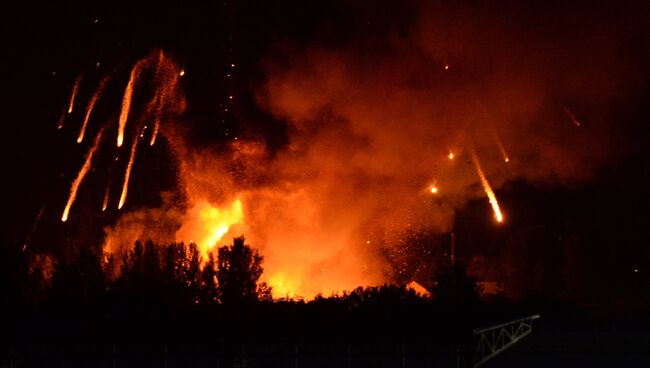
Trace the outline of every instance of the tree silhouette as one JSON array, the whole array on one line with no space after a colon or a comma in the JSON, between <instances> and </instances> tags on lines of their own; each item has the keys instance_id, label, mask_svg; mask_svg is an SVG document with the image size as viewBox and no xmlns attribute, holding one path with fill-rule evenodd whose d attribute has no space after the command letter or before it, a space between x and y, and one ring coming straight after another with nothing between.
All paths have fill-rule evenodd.
<instances>
[{"instance_id":1,"label":"tree silhouette","mask_svg":"<svg viewBox=\"0 0 650 368\"><path fill-rule=\"evenodd\" d=\"M234 238L233 245L223 246L218 249L218 257L216 275L218 282L218 293L219 301L225 304L233 304L258 301L260 296L257 283L263 271L261 265L263 258L257 251L244 244L244 237L243 236ZM261 285L261 289L266 290L268 287Z\"/></svg>"},{"instance_id":2,"label":"tree silhouette","mask_svg":"<svg viewBox=\"0 0 650 368\"><path fill-rule=\"evenodd\" d=\"M436 275L433 291L434 298L438 301L443 303L455 305L463 305L476 303L480 300L476 280L467 275L466 268L456 263L455 265L443 270Z\"/></svg>"}]
</instances>

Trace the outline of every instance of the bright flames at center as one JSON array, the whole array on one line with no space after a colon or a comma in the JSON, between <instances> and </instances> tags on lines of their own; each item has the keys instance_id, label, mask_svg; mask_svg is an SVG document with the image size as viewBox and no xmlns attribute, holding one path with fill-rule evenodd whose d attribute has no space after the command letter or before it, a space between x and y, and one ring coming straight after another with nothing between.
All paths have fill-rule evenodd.
<instances>
[{"instance_id":1,"label":"bright flames at center","mask_svg":"<svg viewBox=\"0 0 650 368\"><path fill-rule=\"evenodd\" d=\"M189 211L188 215L193 221L187 221L179 231L181 238L186 238L185 234L193 236L192 241L197 244L203 256L207 257L208 253L216 246L231 229L234 225L243 223L244 217L243 206L240 199L236 199L231 205L223 209L217 208L212 205L207 201L200 201Z\"/></svg>"}]
</instances>

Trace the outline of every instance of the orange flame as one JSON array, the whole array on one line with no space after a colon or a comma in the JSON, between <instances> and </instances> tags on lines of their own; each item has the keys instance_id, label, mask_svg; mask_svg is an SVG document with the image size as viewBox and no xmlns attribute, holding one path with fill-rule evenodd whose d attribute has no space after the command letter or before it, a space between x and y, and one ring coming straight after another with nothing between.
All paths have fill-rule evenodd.
<instances>
[{"instance_id":1,"label":"orange flame","mask_svg":"<svg viewBox=\"0 0 650 368\"><path fill-rule=\"evenodd\" d=\"M176 237L180 240L187 240L189 239L197 244L204 258L209 252L231 229L234 225L243 223L244 213L242 202L237 197L229 207L221 209L214 206L207 201L200 201L187 213L188 219L177 233Z\"/></svg>"}]
</instances>

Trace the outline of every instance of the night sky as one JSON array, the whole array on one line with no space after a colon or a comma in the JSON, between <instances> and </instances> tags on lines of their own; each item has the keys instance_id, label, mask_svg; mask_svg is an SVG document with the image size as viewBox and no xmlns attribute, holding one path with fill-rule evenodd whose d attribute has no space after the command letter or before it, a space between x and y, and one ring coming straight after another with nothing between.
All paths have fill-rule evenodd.
<instances>
[{"instance_id":1,"label":"night sky","mask_svg":"<svg viewBox=\"0 0 650 368\"><path fill-rule=\"evenodd\" d=\"M77 216L64 225L59 219L73 177L83 161L87 146L73 144L81 112L77 111L60 131L56 127L78 73L85 71L78 98L86 102L102 75L115 74L116 86L105 94L118 107L122 88L132 64L156 48L164 49L185 72L180 84L188 105L180 120L189 147L224 152L235 137L264 141L271 161L285 153L298 130L320 142L327 135L305 123L342 111L340 120L355 119L345 102L333 99L317 115L296 106L290 97L279 97L285 85L297 86L300 95L319 103L316 91L340 61L354 77L331 77L333 88L352 89L353 103L381 105L387 90L423 89L434 96L450 93L462 100L490 93L492 86L512 86L497 65L510 62L526 83L545 86L532 88L531 96L545 102L543 107L535 107L535 120L565 116L562 106L576 110L576 116L596 139L570 138L570 120L549 137L568 137L562 145L583 152L565 166L541 165L540 171L532 168L538 162L552 161L555 153L537 155L539 124L505 136L531 163L499 176L497 194L508 219L502 227L494 226L487 201L482 195L457 195L453 225L460 257L493 264L476 272L481 277L493 278L500 264L518 264L535 271L522 278L544 295L560 290L578 297L626 299L648 289L650 266L647 235L649 216L648 136L644 130L650 115L648 67L650 63L650 10L645 2L606 2L595 6L590 2L550 2L530 6L516 2L464 2L424 4L416 2L230 1L212 3L65 5L19 5L19 9L3 11L1 26L4 80L2 84L3 223L0 247L22 247L43 208L30 240L28 252L58 252L70 245L96 238L119 218L118 211L97 212L111 160L100 161L78 201ZM130 195L132 208L162 205L159 192L175 188L177 163L164 142L143 153L137 162ZM445 62L426 46L438 37L450 39L439 44L449 58L453 80L428 81L423 64ZM497 116L526 117L530 108L511 109L497 106ZM514 105L525 105L517 86L502 95ZM421 260L432 254L415 245L407 258ZM437 109L434 113L454 118L462 108ZM473 80L478 86L460 90L453 86ZM440 35L438 27L447 21L450 34ZM468 109L483 111L485 99ZM116 119L115 112L100 112L105 119ZM385 133L372 134L365 138L381 140ZM321 51L329 56L309 63ZM387 72L403 62L404 71ZM364 128L350 127L355 138ZM511 40L512 29L523 31ZM400 175L380 169L381 175ZM552 283L571 283L566 289ZM524 295L525 287L512 286ZM333 54L331 63L320 62ZM435 241L444 244L445 234Z\"/></svg>"}]
</instances>

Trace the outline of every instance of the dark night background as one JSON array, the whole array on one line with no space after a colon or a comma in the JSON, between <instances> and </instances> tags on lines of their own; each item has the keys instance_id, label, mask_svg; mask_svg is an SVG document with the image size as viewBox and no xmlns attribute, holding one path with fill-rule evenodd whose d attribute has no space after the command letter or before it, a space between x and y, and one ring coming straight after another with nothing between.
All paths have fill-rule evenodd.
<instances>
[{"instance_id":1,"label":"dark night background","mask_svg":"<svg viewBox=\"0 0 650 368\"><path fill-rule=\"evenodd\" d=\"M2 221L0 246L21 249L41 208L45 211L32 236L27 253L58 252L79 236L99 236L102 227L116 221L117 211L99 217L92 214L100 198L81 191L78 212L85 215L63 224L58 220L69 188L69 178L78 170L86 148L70 144L76 134L73 128L57 130L57 123L68 100L72 85L79 71L86 68L89 79L100 77L101 73L114 71L125 78L132 63L156 48L163 48L187 71L181 82L189 104L182 120L195 146L220 145L235 136L261 136L273 151L287 144L286 124L256 105L254 91L265 78L263 62L277 48L316 44L336 47L352 36L371 41L389 31L406 32L416 13L411 2L272 1L228 1L220 2L185 3L67 4L23 4L14 9L4 8L0 24L2 65L1 110L3 175L2 180ZM508 222L497 229L486 214L490 207L483 198L471 201L457 213L455 225L458 257L469 260L479 257L521 262L518 267L531 270L520 281L536 284L521 295L591 307L608 315L633 310L632 316L647 315L650 305L649 188L648 136L645 127L650 116L648 72L637 82L636 104L621 117L628 121L622 134L611 136L626 147L617 159L599 166L590 180L564 185L532 183L523 178L508 182L497 191L502 207L507 208ZM142 157L143 163L134 179L131 195L133 207L160 204L159 191L174 187L174 163L163 143ZM635 35L638 48L629 52L639 65L650 65L649 36ZM648 14L646 3L624 3L625 8ZM78 91L84 101L94 92L88 83ZM222 111L229 95L237 97L229 112ZM535 241L522 250L516 246L521 238ZM120 98L120 90L107 92L117 102ZM593 5L589 2L575 3L576 9ZM571 257L571 269L566 270L566 257Z\"/></svg>"}]
</instances>

